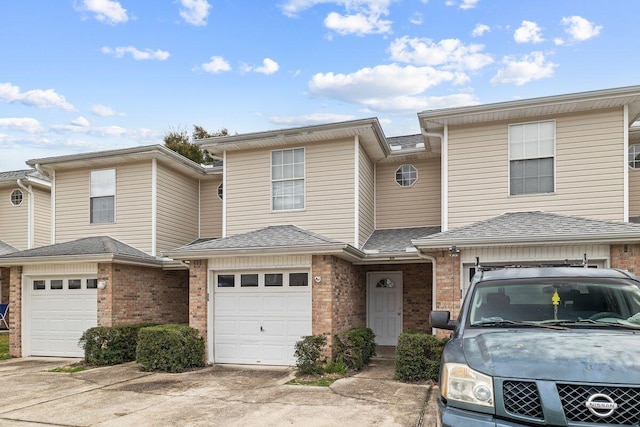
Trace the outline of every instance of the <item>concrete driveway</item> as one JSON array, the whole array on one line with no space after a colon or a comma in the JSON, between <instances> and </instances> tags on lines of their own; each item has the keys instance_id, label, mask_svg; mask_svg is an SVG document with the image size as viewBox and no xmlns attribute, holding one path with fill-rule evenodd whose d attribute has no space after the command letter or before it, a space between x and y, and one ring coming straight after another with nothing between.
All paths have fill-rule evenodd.
<instances>
[{"instance_id":1,"label":"concrete driveway","mask_svg":"<svg viewBox=\"0 0 640 427\"><path fill-rule=\"evenodd\" d=\"M393 359L374 359L370 367L355 376L337 381L330 388L285 385L293 376L292 368L248 367L216 365L197 371L179 374L147 373L139 371L135 363L99 368L71 374L46 372L54 367L63 366L78 359L26 358L0 361L0 426L242 426L316 426L355 425L398 426L435 425L432 410L436 393L431 386L405 384L392 380Z\"/></svg>"}]
</instances>

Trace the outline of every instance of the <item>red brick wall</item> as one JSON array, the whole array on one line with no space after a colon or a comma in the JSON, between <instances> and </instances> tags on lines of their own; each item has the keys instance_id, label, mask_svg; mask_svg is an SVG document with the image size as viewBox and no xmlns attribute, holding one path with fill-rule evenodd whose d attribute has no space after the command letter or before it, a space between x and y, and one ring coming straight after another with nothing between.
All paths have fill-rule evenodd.
<instances>
[{"instance_id":1,"label":"red brick wall","mask_svg":"<svg viewBox=\"0 0 640 427\"><path fill-rule=\"evenodd\" d=\"M0 303L6 304L9 303L10 295L10 270L7 266L7 268L0 268L0 280L2 284L0 299ZM10 311L7 313L6 318L7 323L11 322L10 321L11 311L11 306ZM0 328L4 329L4 323L0 324Z\"/></svg>"},{"instance_id":2,"label":"red brick wall","mask_svg":"<svg viewBox=\"0 0 640 427\"><path fill-rule=\"evenodd\" d=\"M312 334L316 335L327 334L327 341L329 349L333 341L333 335L355 327L366 327L366 284L364 274L362 269L344 260L328 255L317 255L312 258ZM320 283L313 280L314 277L321 277Z\"/></svg>"},{"instance_id":3,"label":"red brick wall","mask_svg":"<svg viewBox=\"0 0 640 427\"><path fill-rule=\"evenodd\" d=\"M98 264L98 279L107 281L106 289L98 290L98 325L107 326L149 322L158 323L188 323L188 272L184 270L163 270L159 268L143 267L124 264Z\"/></svg>"},{"instance_id":4,"label":"red brick wall","mask_svg":"<svg viewBox=\"0 0 640 427\"><path fill-rule=\"evenodd\" d=\"M208 265L207 260L191 260L189 274L189 297L188 318L190 326L198 330L205 341L205 346L207 339L207 313Z\"/></svg>"},{"instance_id":5,"label":"red brick wall","mask_svg":"<svg viewBox=\"0 0 640 427\"><path fill-rule=\"evenodd\" d=\"M10 330L9 345L9 352L12 357L22 357L22 334L21 325L22 281L22 269L21 265L16 267L10 267L10 274L9 283L10 289L9 302L10 306L9 309L14 314L10 317L9 326Z\"/></svg>"},{"instance_id":6,"label":"red brick wall","mask_svg":"<svg viewBox=\"0 0 640 427\"><path fill-rule=\"evenodd\" d=\"M625 269L638 276L640 276L640 245L624 244L610 245L611 267L616 268Z\"/></svg>"}]
</instances>

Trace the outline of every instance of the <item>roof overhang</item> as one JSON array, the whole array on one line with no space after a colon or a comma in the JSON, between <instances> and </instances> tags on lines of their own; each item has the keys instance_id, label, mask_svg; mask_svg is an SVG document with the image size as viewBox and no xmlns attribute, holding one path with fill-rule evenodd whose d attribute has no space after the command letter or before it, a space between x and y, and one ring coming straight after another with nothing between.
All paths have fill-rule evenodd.
<instances>
[{"instance_id":1,"label":"roof overhang","mask_svg":"<svg viewBox=\"0 0 640 427\"><path fill-rule=\"evenodd\" d=\"M162 145L152 145L129 148L52 157L27 160L27 165L49 172L60 170L83 168L95 168L112 166L124 163L147 161L154 159L170 164L174 168L194 178L201 178L208 174L221 174L221 168L206 168Z\"/></svg>"},{"instance_id":2,"label":"roof overhang","mask_svg":"<svg viewBox=\"0 0 640 427\"><path fill-rule=\"evenodd\" d=\"M550 115L555 115L585 111L629 106L629 123L633 123L640 116L640 86L625 87L568 94L470 106L424 111L417 114L422 128L428 132L441 132L445 125L461 125L531 118Z\"/></svg>"},{"instance_id":3,"label":"roof overhang","mask_svg":"<svg viewBox=\"0 0 640 427\"><path fill-rule=\"evenodd\" d=\"M150 260L112 254L98 254L94 255L88 254L84 255L70 255L42 256L36 257L32 256L26 257L22 257L18 256L14 257L9 256L0 258L0 267L22 266L26 265L59 264L88 263L115 263L160 268L164 267L164 263L162 259Z\"/></svg>"},{"instance_id":4,"label":"roof overhang","mask_svg":"<svg viewBox=\"0 0 640 427\"><path fill-rule=\"evenodd\" d=\"M543 235L526 237L510 238L501 237L499 238L474 238L450 239L446 240L442 239L417 239L412 241L413 245L420 251L427 252L448 249L454 244L457 249L484 247L511 247L534 246L565 246L591 244L609 244L640 243L640 235L634 235L627 233L619 233L621 234L583 235Z\"/></svg>"},{"instance_id":5,"label":"roof overhang","mask_svg":"<svg viewBox=\"0 0 640 427\"><path fill-rule=\"evenodd\" d=\"M198 140L197 144L215 156L219 156L228 151L232 151L261 148L274 148L284 146L358 137L360 142L369 156L374 162L385 158L390 152L384 133L377 118L367 118L358 120L285 129L267 131L236 135L215 137Z\"/></svg>"}]
</instances>

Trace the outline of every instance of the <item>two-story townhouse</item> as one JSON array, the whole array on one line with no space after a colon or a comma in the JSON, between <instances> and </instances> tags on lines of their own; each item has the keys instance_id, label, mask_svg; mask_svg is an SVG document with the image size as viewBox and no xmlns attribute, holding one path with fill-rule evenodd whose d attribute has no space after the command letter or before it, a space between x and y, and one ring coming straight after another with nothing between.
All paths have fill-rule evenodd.
<instances>
[{"instance_id":1,"label":"two-story townhouse","mask_svg":"<svg viewBox=\"0 0 640 427\"><path fill-rule=\"evenodd\" d=\"M640 86L635 86L466 107L427 111L418 114L422 129L442 141L442 232L412 241L420 252L436 257L436 285L438 298L434 308L458 312L461 299L474 272L477 259L481 264L580 263L586 260L589 267L617 267L640 273L640 225L628 222L640 214L640 163L635 162L640 150L640 134L631 126L640 116Z\"/></svg>"},{"instance_id":2,"label":"two-story townhouse","mask_svg":"<svg viewBox=\"0 0 640 427\"><path fill-rule=\"evenodd\" d=\"M221 235L220 211L222 204L218 191L221 180L221 168L203 167L162 146L156 145L31 160L26 162L46 174L51 181L51 238L53 244L16 252L0 257L0 266L9 271L11 318L10 352L14 356L40 355L51 356L80 356L82 352L77 343L83 331L90 327L145 322L171 323L188 321L188 267L183 263L161 257L162 251L186 244L200 238L215 238Z\"/></svg>"},{"instance_id":3,"label":"two-story townhouse","mask_svg":"<svg viewBox=\"0 0 640 427\"><path fill-rule=\"evenodd\" d=\"M51 243L50 202L51 204L50 190L51 186L50 181L35 169L0 172L0 255ZM5 304L9 302L9 270L0 266L0 303Z\"/></svg>"},{"instance_id":4,"label":"two-story townhouse","mask_svg":"<svg viewBox=\"0 0 640 427\"><path fill-rule=\"evenodd\" d=\"M190 324L201 331L207 340L208 360L215 363L293 364L293 345L305 334L327 334L330 344L334 334L353 327L370 326L374 331L378 345L395 346L401 331L429 328L428 317L432 305L433 257L418 254L410 240L440 231L440 140L426 143L423 135L386 138L376 118L207 139L200 145L224 162L223 238L187 246L167 252L166 256L189 261L191 271Z\"/></svg>"}]
</instances>

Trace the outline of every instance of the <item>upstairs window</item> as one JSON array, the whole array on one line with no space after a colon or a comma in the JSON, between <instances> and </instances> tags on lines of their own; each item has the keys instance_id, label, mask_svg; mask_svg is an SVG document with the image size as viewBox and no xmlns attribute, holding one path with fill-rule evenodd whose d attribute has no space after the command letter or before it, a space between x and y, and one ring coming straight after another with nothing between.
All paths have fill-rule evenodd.
<instances>
[{"instance_id":1,"label":"upstairs window","mask_svg":"<svg viewBox=\"0 0 640 427\"><path fill-rule=\"evenodd\" d=\"M634 144L629 147L628 158L629 166L634 169L640 169L640 144Z\"/></svg>"},{"instance_id":2,"label":"upstairs window","mask_svg":"<svg viewBox=\"0 0 640 427\"><path fill-rule=\"evenodd\" d=\"M23 200L23 194L21 190L15 189L17 190L13 190L10 196L10 200L12 205L15 206L19 206L22 204Z\"/></svg>"},{"instance_id":3,"label":"upstairs window","mask_svg":"<svg viewBox=\"0 0 640 427\"><path fill-rule=\"evenodd\" d=\"M272 202L272 211L301 210L305 208L305 153L304 148L295 149L272 151L271 158Z\"/></svg>"},{"instance_id":4,"label":"upstairs window","mask_svg":"<svg viewBox=\"0 0 640 427\"><path fill-rule=\"evenodd\" d=\"M115 169L109 169L107 170L101 170L91 171L90 184L90 224L111 223L115 223Z\"/></svg>"},{"instance_id":5,"label":"upstairs window","mask_svg":"<svg viewBox=\"0 0 640 427\"><path fill-rule=\"evenodd\" d=\"M543 122L509 125L510 188L510 195L516 195L550 193L554 192L555 123L555 121L546 121Z\"/></svg>"}]
</instances>

